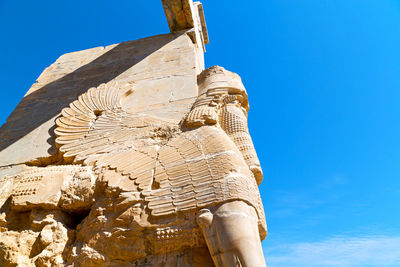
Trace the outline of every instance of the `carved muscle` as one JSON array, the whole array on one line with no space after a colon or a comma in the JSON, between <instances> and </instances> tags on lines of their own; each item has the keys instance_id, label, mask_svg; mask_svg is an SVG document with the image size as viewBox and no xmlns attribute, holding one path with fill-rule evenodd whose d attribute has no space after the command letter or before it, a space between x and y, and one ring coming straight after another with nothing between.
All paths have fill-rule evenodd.
<instances>
[{"instance_id":1,"label":"carved muscle","mask_svg":"<svg viewBox=\"0 0 400 267\"><path fill-rule=\"evenodd\" d=\"M57 120L56 141L65 159L74 162L114 171L135 182L130 190L141 192L142 196L153 216L171 215L177 212L200 208L232 200L242 200L256 208L260 219L260 225L264 224L263 210L255 180L242 154L244 147L237 146L235 140L231 140L220 126L203 126L191 130L183 131L172 123L161 119L141 114L135 114L124 111L121 106L121 97L124 93L119 84L111 83L92 88L62 111L62 116ZM215 107L198 105L202 112L191 112L185 122L217 124L218 114ZM236 132L225 124L226 130ZM264 236L265 230L260 234Z\"/></svg>"}]
</instances>

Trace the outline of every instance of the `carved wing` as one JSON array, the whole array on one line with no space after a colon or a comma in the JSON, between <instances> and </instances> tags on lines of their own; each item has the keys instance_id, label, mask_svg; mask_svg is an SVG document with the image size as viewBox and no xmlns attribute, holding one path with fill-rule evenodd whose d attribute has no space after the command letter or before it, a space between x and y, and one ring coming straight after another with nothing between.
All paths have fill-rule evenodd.
<instances>
[{"instance_id":1,"label":"carved wing","mask_svg":"<svg viewBox=\"0 0 400 267\"><path fill-rule=\"evenodd\" d=\"M162 136L164 129L172 125L156 118L125 112L121 107L120 101L121 97L120 87L116 84L111 84L92 88L82 95L67 108L63 109L61 118L57 119L56 142L65 159L75 163L80 163L113 169L134 181L147 203L152 215L157 216L169 215L176 212L200 208L235 199L245 200L260 210L260 206L257 185L241 153L233 142L222 129L215 126L203 126L199 128L183 132L179 132L173 137L166 138Z\"/></svg>"},{"instance_id":2,"label":"carved wing","mask_svg":"<svg viewBox=\"0 0 400 267\"><path fill-rule=\"evenodd\" d=\"M170 215L176 212L204 207L224 201L235 199L247 200L252 205L259 206L257 186L252 175L240 153L229 138L222 130L212 126L204 126L196 130L185 132L173 139L165 146L161 148L158 154L158 164L155 173L155 180L159 185L159 189L143 192L149 208L154 216Z\"/></svg>"},{"instance_id":3,"label":"carved wing","mask_svg":"<svg viewBox=\"0 0 400 267\"><path fill-rule=\"evenodd\" d=\"M132 179L143 188L151 184L157 156L157 132L162 128L168 126L167 122L148 116L128 113L122 109L120 101L122 92L120 84L115 83L103 84L96 88L90 89L67 107L62 110L62 116L57 119L55 133L57 137L56 142L65 159L70 162L109 168L114 169Z\"/></svg>"}]
</instances>

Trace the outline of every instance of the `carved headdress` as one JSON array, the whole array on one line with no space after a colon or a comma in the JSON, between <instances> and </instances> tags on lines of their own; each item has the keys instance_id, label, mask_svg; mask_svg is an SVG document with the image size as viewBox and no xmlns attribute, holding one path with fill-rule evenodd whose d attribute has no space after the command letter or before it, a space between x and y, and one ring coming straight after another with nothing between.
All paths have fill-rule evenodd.
<instances>
[{"instance_id":1,"label":"carved headdress","mask_svg":"<svg viewBox=\"0 0 400 267\"><path fill-rule=\"evenodd\" d=\"M118 173L125 181L125 190L139 192L143 201L153 216L165 216L188 210L196 210L230 200L240 199L250 204L258 211L261 229L264 229L264 215L257 185L262 179L261 169L247 127L246 113L248 109L247 94L238 76L220 67L212 67L199 76L199 96L185 120L181 129L177 125L159 118L139 113L133 113L123 110L120 102L126 90L119 84L113 82L90 89L62 111L62 115L57 121L56 142L65 159L70 162L93 166L98 169ZM260 234L265 237L265 229Z\"/></svg>"}]
</instances>

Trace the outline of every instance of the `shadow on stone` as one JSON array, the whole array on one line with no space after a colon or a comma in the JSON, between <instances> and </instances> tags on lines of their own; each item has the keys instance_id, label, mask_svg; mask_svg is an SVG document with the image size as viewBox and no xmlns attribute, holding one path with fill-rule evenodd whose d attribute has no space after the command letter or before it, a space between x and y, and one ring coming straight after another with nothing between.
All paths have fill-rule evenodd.
<instances>
[{"instance_id":1,"label":"shadow on stone","mask_svg":"<svg viewBox=\"0 0 400 267\"><path fill-rule=\"evenodd\" d=\"M88 89L110 81L127 70L140 62L150 55L178 37L181 34L169 34L120 43L110 50L89 63L66 75L61 78L47 84L23 98L0 129L0 151L5 149L41 125L57 115L65 107ZM54 147L54 131L50 130L51 135L48 141ZM56 149L49 149L50 154L56 153ZM159 39L154 42L154 38Z\"/></svg>"}]
</instances>

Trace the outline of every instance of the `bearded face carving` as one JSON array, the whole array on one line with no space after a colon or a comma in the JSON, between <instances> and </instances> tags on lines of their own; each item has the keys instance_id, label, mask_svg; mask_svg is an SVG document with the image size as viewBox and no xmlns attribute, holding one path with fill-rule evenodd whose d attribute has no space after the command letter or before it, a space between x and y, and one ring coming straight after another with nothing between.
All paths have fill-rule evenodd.
<instances>
[{"instance_id":1,"label":"bearded face carving","mask_svg":"<svg viewBox=\"0 0 400 267\"><path fill-rule=\"evenodd\" d=\"M212 67L199 76L199 96L192 108L185 121L185 126L189 128L199 127L203 125L215 125L222 128L235 144L242 154L248 166L254 175L258 185L262 182L263 174L248 128L247 121L247 115L249 108L246 90L242 84L239 76L233 73L227 71L219 67Z\"/></svg>"},{"instance_id":2,"label":"bearded face carving","mask_svg":"<svg viewBox=\"0 0 400 267\"><path fill-rule=\"evenodd\" d=\"M252 175L238 178L236 182L246 182L251 184L253 178L259 186L263 177L261 167L247 126L247 116L249 108L247 94L242 84L239 76L219 67L213 67L203 72L198 78L199 90L199 96L185 120L185 127L195 129L202 126L211 125L222 130L233 143L241 155ZM263 212L261 204L255 204L260 199L248 202L237 194L239 201L232 199L217 207L203 209L198 213L197 221L202 231L216 267L229 266L265 266L264 258L259 239L265 237L266 231ZM258 194L258 190L254 188L250 194Z\"/></svg>"},{"instance_id":3,"label":"bearded face carving","mask_svg":"<svg viewBox=\"0 0 400 267\"><path fill-rule=\"evenodd\" d=\"M264 213L258 187L262 180L262 170L247 125L247 114L249 109L247 94L239 76L220 67L211 67L198 76L198 97L188 114L180 121L172 121L140 112L126 111L121 103L128 89L134 98L134 92L115 82L111 82L88 90L64 109L56 122L56 144L62 158L61 165L35 170L35 177L46 177L50 180L60 179L58 187L67 187L60 193L50 195L59 197L52 208L68 212L79 212L76 207L90 211L89 215L80 223L70 250L66 251L68 262L77 266L84 266L88 263L107 266L116 265L122 260L131 263L138 262L145 263L155 255L171 255L188 250L204 249L217 267L240 266L265 266L260 240L264 239L267 232ZM39 190L39 194L29 197L29 201L43 201L46 187ZM36 183L30 172L21 175L23 183ZM85 191L85 197L80 200L73 194ZM94 254L99 255L98 262L91 262ZM87 190L81 181L87 181L91 188ZM25 195L19 197L21 203L25 203ZM71 172L65 175L67 169Z\"/></svg>"}]
</instances>

